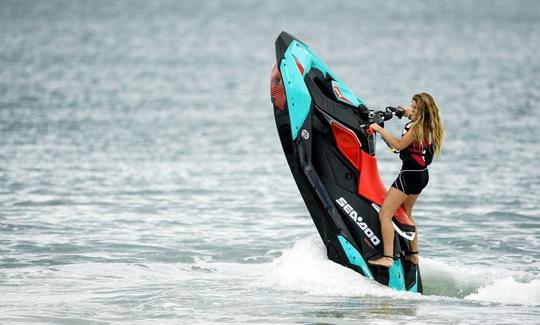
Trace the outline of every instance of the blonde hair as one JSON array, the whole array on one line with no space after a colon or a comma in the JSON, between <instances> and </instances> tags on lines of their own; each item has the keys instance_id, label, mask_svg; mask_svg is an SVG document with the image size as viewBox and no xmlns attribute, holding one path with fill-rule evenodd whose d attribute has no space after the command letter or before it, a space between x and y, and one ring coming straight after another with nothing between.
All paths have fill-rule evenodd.
<instances>
[{"instance_id":1,"label":"blonde hair","mask_svg":"<svg viewBox=\"0 0 540 325\"><path fill-rule=\"evenodd\" d=\"M431 95L425 92L414 94L412 100L416 102L416 111L412 129L414 138L416 143L423 145L427 139L433 146L434 152L436 156L440 156L441 153L445 135L445 129L437 104Z\"/></svg>"}]
</instances>

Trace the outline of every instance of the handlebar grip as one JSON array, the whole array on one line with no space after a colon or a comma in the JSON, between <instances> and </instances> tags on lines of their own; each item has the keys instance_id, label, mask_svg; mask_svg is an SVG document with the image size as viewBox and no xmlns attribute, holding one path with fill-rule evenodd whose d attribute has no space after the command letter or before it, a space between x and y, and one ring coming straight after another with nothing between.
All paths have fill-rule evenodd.
<instances>
[{"instance_id":1,"label":"handlebar grip","mask_svg":"<svg viewBox=\"0 0 540 325\"><path fill-rule=\"evenodd\" d=\"M397 107L389 106L385 108L386 111L394 114L400 119L403 117L404 112L400 105Z\"/></svg>"},{"instance_id":2,"label":"handlebar grip","mask_svg":"<svg viewBox=\"0 0 540 325\"><path fill-rule=\"evenodd\" d=\"M366 132L368 135L372 135L373 134L377 132L375 130L371 128L367 128Z\"/></svg>"}]
</instances>

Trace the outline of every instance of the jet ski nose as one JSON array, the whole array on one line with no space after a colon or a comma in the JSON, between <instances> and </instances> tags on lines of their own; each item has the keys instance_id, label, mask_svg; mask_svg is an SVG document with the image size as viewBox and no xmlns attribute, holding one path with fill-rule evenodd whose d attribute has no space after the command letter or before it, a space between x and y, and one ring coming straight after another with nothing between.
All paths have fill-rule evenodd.
<instances>
[{"instance_id":1,"label":"jet ski nose","mask_svg":"<svg viewBox=\"0 0 540 325\"><path fill-rule=\"evenodd\" d=\"M282 77L276 62L274 62L272 70L270 85L270 94L271 100L275 107L282 111L284 110L286 98L285 97L285 92Z\"/></svg>"}]
</instances>

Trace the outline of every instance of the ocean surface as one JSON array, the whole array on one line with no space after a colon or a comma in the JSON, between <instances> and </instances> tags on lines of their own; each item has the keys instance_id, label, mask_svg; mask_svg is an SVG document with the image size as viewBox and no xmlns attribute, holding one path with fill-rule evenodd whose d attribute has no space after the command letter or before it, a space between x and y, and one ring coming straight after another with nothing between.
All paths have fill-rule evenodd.
<instances>
[{"instance_id":1,"label":"ocean surface","mask_svg":"<svg viewBox=\"0 0 540 325\"><path fill-rule=\"evenodd\" d=\"M81 324L299 323L354 324L540 324L540 7L536 1L151 1L2 1L0 8L0 323ZM441 109L447 133L443 156L430 167L430 183L413 210L419 226L425 295L394 292L328 260L322 243L299 194L283 154L275 127L269 95L270 72L275 57L274 40L284 29L309 45L373 109L408 103L415 92L431 92ZM399 171L401 161L378 140L379 167L384 181L389 186ZM399 133L404 121L388 122L391 132Z\"/></svg>"}]
</instances>

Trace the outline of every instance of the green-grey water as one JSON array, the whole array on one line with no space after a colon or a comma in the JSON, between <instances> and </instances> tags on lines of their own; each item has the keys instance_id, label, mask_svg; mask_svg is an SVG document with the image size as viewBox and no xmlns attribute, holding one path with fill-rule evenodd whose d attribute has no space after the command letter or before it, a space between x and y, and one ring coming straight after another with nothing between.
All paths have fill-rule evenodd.
<instances>
[{"instance_id":1,"label":"green-grey water","mask_svg":"<svg viewBox=\"0 0 540 325\"><path fill-rule=\"evenodd\" d=\"M396 1L376 2L354 1L320 2L298 1L0 1L0 323L125 324L172 323L295 323L536 324L540 322L540 179L539 114L540 98L540 6L534 1ZM329 261L287 166L274 124L268 89L276 36L284 29L310 45L371 108L408 103L415 92L428 91L438 100L448 133L443 154L430 168L430 183L414 209L421 237L421 259L425 296L393 292ZM385 184L391 184L400 167L400 160L378 141L379 166ZM403 123L392 121L388 127L397 135Z\"/></svg>"}]
</instances>

